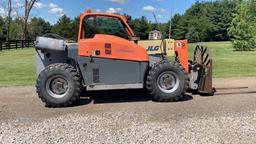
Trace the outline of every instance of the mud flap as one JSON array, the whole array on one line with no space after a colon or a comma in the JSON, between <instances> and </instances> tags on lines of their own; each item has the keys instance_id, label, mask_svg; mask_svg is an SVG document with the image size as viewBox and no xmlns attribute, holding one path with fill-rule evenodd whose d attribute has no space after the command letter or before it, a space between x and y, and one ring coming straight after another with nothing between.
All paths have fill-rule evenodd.
<instances>
[{"instance_id":1,"label":"mud flap","mask_svg":"<svg viewBox=\"0 0 256 144\"><path fill-rule=\"evenodd\" d=\"M190 88L197 91L199 94L204 95L214 95L214 94L216 91L212 84L212 69L213 61L211 57L210 53L207 47L199 46L197 46L194 52L194 59L191 65L190 82Z\"/></svg>"}]
</instances>

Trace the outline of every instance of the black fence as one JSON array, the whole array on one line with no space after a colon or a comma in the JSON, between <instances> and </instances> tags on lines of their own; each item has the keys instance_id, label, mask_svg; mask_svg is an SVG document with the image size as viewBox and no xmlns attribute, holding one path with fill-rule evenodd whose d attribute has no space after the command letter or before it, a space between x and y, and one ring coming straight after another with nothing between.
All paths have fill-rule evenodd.
<instances>
[{"instance_id":1,"label":"black fence","mask_svg":"<svg viewBox=\"0 0 256 144\"><path fill-rule=\"evenodd\" d=\"M0 41L0 51L5 50L18 49L29 48L34 47L34 40L12 40L8 41Z\"/></svg>"}]
</instances>

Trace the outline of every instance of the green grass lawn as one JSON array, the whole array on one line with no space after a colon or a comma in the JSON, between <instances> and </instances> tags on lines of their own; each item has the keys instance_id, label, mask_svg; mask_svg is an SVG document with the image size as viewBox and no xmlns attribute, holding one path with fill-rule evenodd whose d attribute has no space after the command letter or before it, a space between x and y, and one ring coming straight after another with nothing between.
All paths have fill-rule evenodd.
<instances>
[{"instance_id":1,"label":"green grass lawn","mask_svg":"<svg viewBox=\"0 0 256 144\"><path fill-rule=\"evenodd\" d=\"M256 51L244 52L237 51L233 51L231 42L206 42L204 43L198 43L190 44L190 49L189 47L190 54L190 58L192 57L193 51L197 44L198 45L207 46L212 54L213 60L214 61L213 66L213 73L214 77L230 77L251 76L256 76Z\"/></svg>"},{"instance_id":2,"label":"green grass lawn","mask_svg":"<svg viewBox=\"0 0 256 144\"><path fill-rule=\"evenodd\" d=\"M194 48L199 44L200 45L207 46L211 50L214 61L214 77L228 77L251 76L256 76L256 51L250 52L241 52L233 51L232 46L230 42L212 42L210 43L198 43L190 44L189 52L191 59ZM7 50L0 52L0 87L5 86L14 86L33 85L35 84L36 74L35 66L34 49L30 48L31 49Z\"/></svg>"},{"instance_id":3,"label":"green grass lawn","mask_svg":"<svg viewBox=\"0 0 256 144\"><path fill-rule=\"evenodd\" d=\"M1 52L0 53L0 87L3 86L8 86L33 85L35 82L35 71L36 73L35 67L34 49L30 48L28 49L9 50L5 50Z\"/></svg>"}]
</instances>

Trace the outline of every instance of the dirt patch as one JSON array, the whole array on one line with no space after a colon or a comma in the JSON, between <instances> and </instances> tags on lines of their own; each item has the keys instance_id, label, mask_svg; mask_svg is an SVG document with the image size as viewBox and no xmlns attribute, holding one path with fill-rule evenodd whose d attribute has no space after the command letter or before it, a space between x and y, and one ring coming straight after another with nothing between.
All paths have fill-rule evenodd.
<instances>
[{"instance_id":1,"label":"dirt patch","mask_svg":"<svg viewBox=\"0 0 256 144\"><path fill-rule=\"evenodd\" d=\"M76 106L68 108L62 108L52 109L44 107L44 105L37 96L34 87L14 87L0 88L0 110L1 114L0 116L1 120L17 118L28 118L39 119L74 113L88 113L101 112L115 110L124 110L126 109L130 111L142 110L155 112L162 111L156 115L167 114L164 112L185 113L192 113L207 114L222 111L237 111L255 109L253 106L256 104L256 93L248 93L256 90L256 77L246 77L244 78L228 78L214 79L214 86L217 88L217 95L213 97L202 97L195 95L187 95L184 101L175 103L160 103L152 102L149 96L142 92L132 91L110 92L104 94L100 93L92 94L94 96L90 99L84 97ZM233 87L234 89L225 89ZM218 90L220 88L224 88L224 89Z\"/></svg>"},{"instance_id":2,"label":"dirt patch","mask_svg":"<svg viewBox=\"0 0 256 144\"><path fill-rule=\"evenodd\" d=\"M16 87L0 88L0 142L7 143L121 143L125 142L130 143L256 143L255 133L256 125L256 93L252 92L256 89L256 78L236 78L214 79L214 85L218 91L214 97L203 97L196 95L186 95L183 101L171 103L162 103L152 102L150 98L145 92L137 91L126 91L98 93L89 93L90 99L84 97L76 106L67 108L46 108L37 96L34 87Z\"/></svg>"}]
</instances>

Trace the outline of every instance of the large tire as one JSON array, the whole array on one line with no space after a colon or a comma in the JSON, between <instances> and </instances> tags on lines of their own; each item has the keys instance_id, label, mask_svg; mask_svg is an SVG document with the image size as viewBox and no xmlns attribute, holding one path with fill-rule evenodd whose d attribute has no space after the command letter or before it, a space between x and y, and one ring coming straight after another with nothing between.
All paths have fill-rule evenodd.
<instances>
[{"instance_id":1,"label":"large tire","mask_svg":"<svg viewBox=\"0 0 256 144\"><path fill-rule=\"evenodd\" d=\"M187 73L186 73L184 68L178 62L174 61L170 62L170 61L165 60L160 62L154 66L152 68L149 72L148 77L147 75L146 85L149 92L152 96L154 100L162 102L178 101L179 100L183 97L185 93L188 88L189 80Z\"/></svg>"},{"instance_id":2,"label":"large tire","mask_svg":"<svg viewBox=\"0 0 256 144\"><path fill-rule=\"evenodd\" d=\"M82 88L81 77L78 71L72 66L68 64L62 63L58 63L50 65L47 68L41 72L37 80L37 82L36 87L39 98L45 103L47 107L65 107L70 106L80 98L81 90Z\"/></svg>"}]
</instances>

